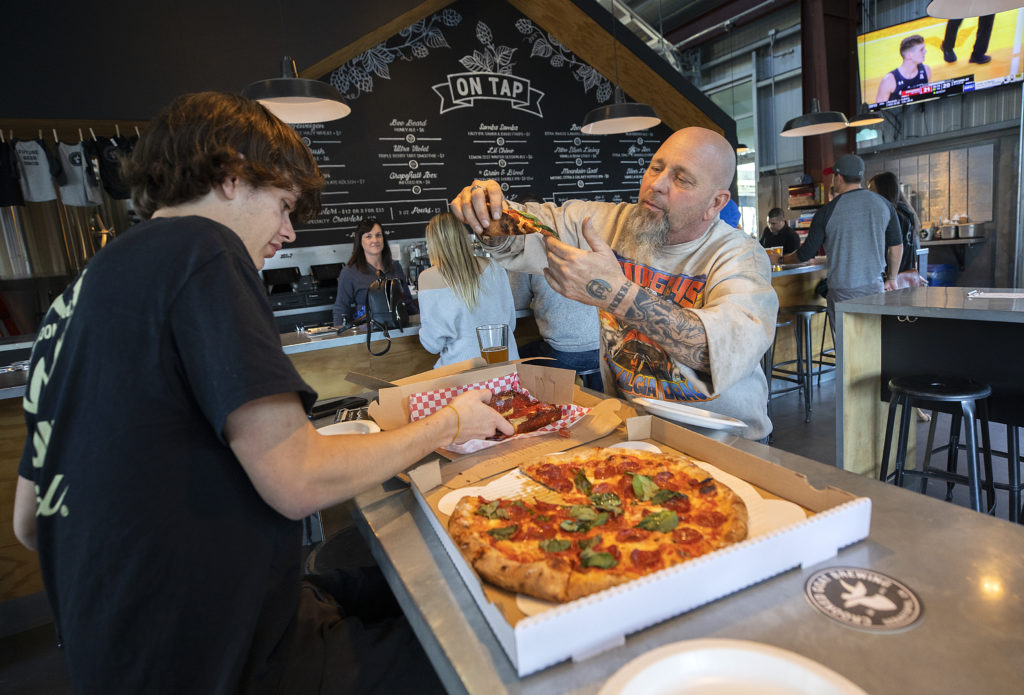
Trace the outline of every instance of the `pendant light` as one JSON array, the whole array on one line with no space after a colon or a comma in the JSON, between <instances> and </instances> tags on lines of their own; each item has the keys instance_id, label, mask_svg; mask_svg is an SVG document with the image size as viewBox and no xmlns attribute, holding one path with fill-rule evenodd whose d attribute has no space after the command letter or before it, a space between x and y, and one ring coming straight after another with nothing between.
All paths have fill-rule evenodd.
<instances>
[{"instance_id":1,"label":"pendant light","mask_svg":"<svg viewBox=\"0 0 1024 695\"><path fill-rule=\"evenodd\" d=\"M294 124L326 122L346 117L352 110L343 100L339 92L328 83L299 77L295 62L286 54L281 61L281 77L253 82L241 91L242 96L258 101L285 123ZM283 48L285 35L284 26L285 16L283 3L279 2L280 28Z\"/></svg>"},{"instance_id":2,"label":"pendant light","mask_svg":"<svg viewBox=\"0 0 1024 695\"><path fill-rule=\"evenodd\" d=\"M258 101L284 122L294 124L326 122L342 118L348 115L351 110L334 87L322 81L299 78L294 61L286 55L282 60L282 77L253 82L242 90L242 95Z\"/></svg>"},{"instance_id":3,"label":"pendant light","mask_svg":"<svg viewBox=\"0 0 1024 695\"><path fill-rule=\"evenodd\" d=\"M614 104L597 107L586 114L581 130L584 133L594 135L617 134L648 129L656 126L662 122L650 105L634 102L626 102L619 83L617 55L617 25L619 21L615 14L615 0L612 0L613 38L613 59L615 70Z\"/></svg>"},{"instance_id":4,"label":"pendant light","mask_svg":"<svg viewBox=\"0 0 1024 695\"><path fill-rule=\"evenodd\" d=\"M862 103L856 116L848 121L848 125L852 128L870 125L882 122L885 120L880 112L873 112L869 111L866 104Z\"/></svg>"},{"instance_id":5,"label":"pendant light","mask_svg":"<svg viewBox=\"0 0 1024 695\"><path fill-rule=\"evenodd\" d=\"M817 98L812 98L811 112L792 119L787 122L780 134L786 137L800 137L824 134L848 128L849 124L844 114L837 111L821 111Z\"/></svg>"},{"instance_id":6,"label":"pendant light","mask_svg":"<svg viewBox=\"0 0 1024 695\"><path fill-rule=\"evenodd\" d=\"M933 17L948 19L959 19L975 17L990 14L994 14L1024 7L1024 0L933 0L928 5L926 10L927 14Z\"/></svg>"}]
</instances>

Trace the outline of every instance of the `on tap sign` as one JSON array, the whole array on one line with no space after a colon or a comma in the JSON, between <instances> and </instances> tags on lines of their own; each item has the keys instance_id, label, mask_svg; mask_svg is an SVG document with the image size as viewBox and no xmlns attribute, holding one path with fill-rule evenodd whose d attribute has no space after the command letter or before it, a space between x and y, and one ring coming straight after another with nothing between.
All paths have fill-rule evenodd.
<instances>
[{"instance_id":1,"label":"on tap sign","mask_svg":"<svg viewBox=\"0 0 1024 695\"><path fill-rule=\"evenodd\" d=\"M543 116L539 103L545 93L531 87L529 80L512 75L486 72L466 72L447 75L447 81L434 85L432 88L441 100L440 115L453 110L473 106L476 99L508 101L512 108L539 116Z\"/></svg>"}]
</instances>

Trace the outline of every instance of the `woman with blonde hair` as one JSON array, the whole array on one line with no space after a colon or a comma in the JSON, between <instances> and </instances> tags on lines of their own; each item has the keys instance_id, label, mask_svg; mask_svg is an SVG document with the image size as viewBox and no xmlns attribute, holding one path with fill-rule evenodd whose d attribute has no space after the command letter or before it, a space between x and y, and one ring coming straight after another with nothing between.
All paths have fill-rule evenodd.
<instances>
[{"instance_id":1,"label":"woman with blonde hair","mask_svg":"<svg viewBox=\"0 0 1024 695\"><path fill-rule=\"evenodd\" d=\"M507 324L509 328L509 360L519 357L513 337L515 322L515 307L506 271L488 258L478 258L474 256L467 238L467 227L450 213L442 213L432 218L426 226L426 241L431 267L421 273L418 278L420 317L419 339L424 348L432 353L440 355L435 368L480 356L475 327L486 324Z\"/></svg>"}]
</instances>

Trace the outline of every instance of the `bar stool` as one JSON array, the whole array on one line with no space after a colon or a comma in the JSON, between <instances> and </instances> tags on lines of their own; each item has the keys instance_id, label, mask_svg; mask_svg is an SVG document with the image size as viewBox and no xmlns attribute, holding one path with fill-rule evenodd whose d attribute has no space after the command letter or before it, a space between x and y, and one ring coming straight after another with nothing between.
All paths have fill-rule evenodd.
<instances>
[{"instance_id":1,"label":"bar stool","mask_svg":"<svg viewBox=\"0 0 1024 695\"><path fill-rule=\"evenodd\" d=\"M803 383L794 378L785 376L775 377L773 367L776 347L780 328L792 325L792 320L777 316L775 327L775 334L772 344L762 357L761 364L766 378L768 395L767 404L767 414L771 419L772 400L778 397L804 388ZM776 390L773 387L773 379L791 382L795 385Z\"/></svg>"},{"instance_id":2,"label":"bar stool","mask_svg":"<svg viewBox=\"0 0 1024 695\"><path fill-rule=\"evenodd\" d=\"M992 450L992 456L1004 457L1007 461L1007 483L993 481L992 486L998 490L1006 490L1008 494L1008 518L1011 522L1020 523L1024 518L1024 508L1021 503L1024 484L1021 479L1021 466L1019 442L1019 429L1017 425L1005 424L1006 434L1007 452ZM958 443L962 416L956 409L951 413L950 434L951 443L933 448L939 410L932 410L925 451L929 461L934 454L947 451L947 472L957 473L958 449L966 447ZM954 482L947 482L946 501L952 500ZM922 479L922 492L926 491L927 479Z\"/></svg>"},{"instance_id":3,"label":"bar stool","mask_svg":"<svg viewBox=\"0 0 1024 695\"><path fill-rule=\"evenodd\" d=\"M811 412L811 393L813 376L818 373L813 369L814 360L812 350L811 327L811 321L814 315L826 312L827 308L822 305L795 305L781 308L780 313L783 317L792 316L796 346L796 359L782 362L773 365L773 371L794 377L796 382L804 385L805 422L810 422ZM824 368L819 357L819 371ZM795 369L786 369L790 365L795 365Z\"/></svg>"},{"instance_id":4,"label":"bar stool","mask_svg":"<svg viewBox=\"0 0 1024 695\"><path fill-rule=\"evenodd\" d=\"M991 386L963 378L934 375L916 375L893 378L888 382L891 395L888 413L880 475L880 480L887 483L891 477L897 486L903 487L905 475L916 475L922 477L922 492L925 491L928 478L937 478L952 483L968 484L971 508L977 511L992 511L995 504L995 491L992 482L991 444L989 434L987 398L991 393ZM930 465L930 450L920 470L906 470L905 465L909 432L914 406L954 413L954 426L958 423L957 416L963 418L965 446L967 457L967 476L955 473L955 462L959 446L959 426L951 427L947 469L943 470ZM976 411L981 424L982 449L984 464L987 506L984 510L981 505L981 474L979 469L975 429ZM902 409L893 474L889 474L889 458L896 408L901 405Z\"/></svg>"}]
</instances>

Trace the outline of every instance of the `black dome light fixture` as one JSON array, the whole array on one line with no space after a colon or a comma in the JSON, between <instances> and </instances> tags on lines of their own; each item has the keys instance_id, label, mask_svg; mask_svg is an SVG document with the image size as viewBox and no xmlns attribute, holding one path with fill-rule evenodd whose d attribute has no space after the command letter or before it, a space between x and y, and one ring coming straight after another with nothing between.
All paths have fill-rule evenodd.
<instances>
[{"instance_id":1,"label":"black dome light fixture","mask_svg":"<svg viewBox=\"0 0 1024 695\"><path fill-rule=\"evenodd\" d=\"M786 123L780 135L787 137L801 137L824 134L844 129L849 127L849 123L843 113L836 111L821 112L817 98L812 98L811 112L792 119Z\"/></svg>"},{"instance_id":2,"label":"black dome light fixture","mask_svg":"<svg viewBox=\"0 0 1024 695\"><path fill-rule=\"evenodd\" d=\"M352 109L345 103L340 94L334 87L325 82L298 77L296 66L291 57L285 56L282 60L282 77L253 82L242 90L242 95L258 101L284 122L291 124L316 123L335 120L348 116Z\"/></svg>"},{"instance_id":3,"label":"black dome light fixture","mask_svg":"<svg viewBox=\"0 0 1024 695\"><path fill-rule=\"evenodd\" d=\"M848 121L849 127L853 128L876 124L884 121L886 119L878 112L873 112L869 111L866 104L862 103L856 116Z\"/></svg>"},{"instance_id":4,"label":"black dome light fixture","mask_svg":"<svg viewBox=\"0 0 1024 695\"><path fill-rule=\"evenodd\" d=\"M662 122L652 107L646 104L634 102L626 102L619 84L617 53L617 35L616 26L619 22L614 12L615 5L612 3L612 18L613 58L615 73L614 103L597 107L586 114L581 130L584 134L595 135L616 134L644 130L657 126Z\"/></svg>"}]
</instances>

